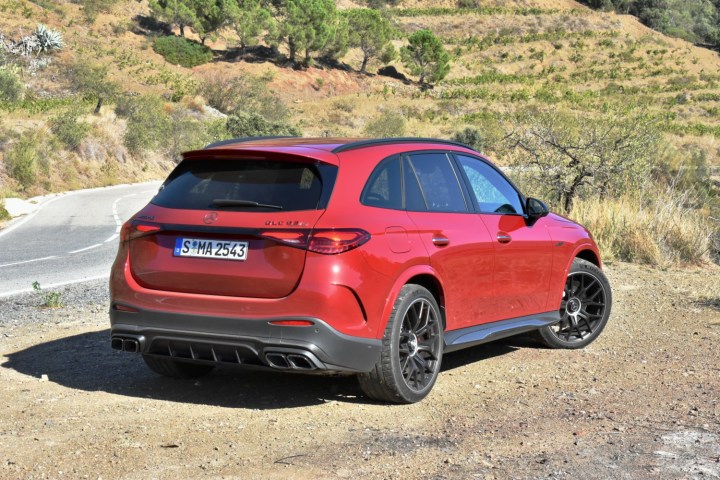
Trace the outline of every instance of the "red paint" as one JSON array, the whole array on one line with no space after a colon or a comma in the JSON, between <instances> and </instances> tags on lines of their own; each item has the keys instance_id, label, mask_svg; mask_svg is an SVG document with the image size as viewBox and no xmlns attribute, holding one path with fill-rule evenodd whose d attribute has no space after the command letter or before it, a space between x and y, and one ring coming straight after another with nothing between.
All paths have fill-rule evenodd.
<instances>
[{"instance_id":1,"label":"red paint","mask_svg":"<svg viewBox=\"0 0 720 480\"><path fill-rule=\"evenodd\" d=\"M121 245L111 275L111 300L129 308L265 321L280 318L318 318L345 334L369 338L381 338L395 299L404 284L420 275L438 285L439 301L445 312L447 330L553 310L559 306L567 271L574 257L586 249L599 259L598 249L586 229L553 213L532 223L524 215L486 214L471 210L464 213L412 212L367 206L360 201L367 180L380 161L393 155L416 151L460 152L478 157L476 153L460 146L437 143L392 143L333 153L332 149L349 141L341 139L285 139L260 141L185 153L185 163L211 158L244 158L308 162L338 166L337 178L326 209L297 211L220 211L207 226L207 214L217 210L181 210L149 204L134 217L154 218L154 222L130 221L123 228ZM249 248L246 261L236 261L172 256L176 238L180 237L248 241ZM214 228L218 232L186 233L182 229L195 227Z\"/></svg>"}]
</instances>

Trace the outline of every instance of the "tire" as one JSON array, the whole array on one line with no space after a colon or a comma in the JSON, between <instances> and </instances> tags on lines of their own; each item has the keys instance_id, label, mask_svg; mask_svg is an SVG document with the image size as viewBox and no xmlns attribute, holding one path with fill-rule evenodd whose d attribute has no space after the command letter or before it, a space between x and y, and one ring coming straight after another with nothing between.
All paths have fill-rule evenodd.
<instances>
[{"instance_id":1,"label":"tire","mask_svg":"<svg viewBox=\"0 0 720 480\"><path fill-rule=\"evenodd\" d=\"M214 369L214 365L199 364L182 362L168 358L143 355L143 359L148 367L155 372L166 377L187 379L192 378L196 378L204 376L208 374Z\"/></svg>"},{"instance_id":2,"label":"tire","mask_svg":"<svg viewBox=\"0 0 720 480\"><path fill-rule=\"evenodd\" d=\"M443 347L443 326L437 301L429 291L421 286L413 284L403 286L395 303L384 333L380 359L370 372L357 375L362 390L369 397L376 400L395 403L415 403L426 397L433 387L441 367Z\"/></svg>"},{"instance_id":3,"label":"tire","mask_svg":"<svg viewBox=\"0 0 720 480\"><path fill-rule=\"evenodd\" d=\"M575 349L583 348L594 341L600 334L607 324L610 315L612 304L612 293L608 279L600 268L590 262L577 258L572 263L565 285L560 310L561 320L557 324L541 328L537 331L539 340L550 348Z\"/></svg>"}]
</instances>

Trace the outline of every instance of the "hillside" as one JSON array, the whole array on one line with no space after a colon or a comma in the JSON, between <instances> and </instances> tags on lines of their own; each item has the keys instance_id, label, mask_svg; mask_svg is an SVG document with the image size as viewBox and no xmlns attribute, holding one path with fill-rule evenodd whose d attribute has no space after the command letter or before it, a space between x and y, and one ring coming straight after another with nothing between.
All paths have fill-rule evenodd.
<instances>
[{"instance_id":1,"label":"hillside","mask_svg":"<svg viewBox=\"0 0 720 480\"><path fill-rule=\"evenodd\" d=\"M516 157L503 143L508 131L508 120L532 107L590 119L614 110L630 119L638 114L650 119L664 137L656 156L674 172L686 167L704 172L720 165L720 56L715 52L660 34L640 24L634 17L597 12L570 0L496 0L478 7L459 9L453 0L402 1L387 8L398 34L392 44L399 49L413 32L426 27L439 37L452 58L448 77L429 88L422 88L398 59L391 64L410 80L403 81L373 73L383 64L370 62L367 75L358 72L362 58L360 50L351 48L335 68L324 64L296 69L269 56L262 44L243 55L238 50L236 33L224 28L206 41L214 57L211 62L191 68L172 65L152 49L153 38L168 27L151 20L147 2L119 1L89 22L82 6L62 0L8 0L0 6L0 31L8 38L18 38L42 23L61 32L66 46L35 72L21 71L26 88L25 100L13 103L0 101L0 196L41 194L48 191L160 177L171 168L178 152L227 135L221 114L205 104L216 106L206 87L241 77L238 89L225 91L236 109L260 111L269 120L291 125L307 136L405 135L451 137L467 127L481 133L478 147L502 164ZM119 86L119 94L109 98L97 116L92 113L97 98L76 86L77 62L89 62L107 68L107 78ZM24 185L10 174L7 152L33 131L38 155L47 157L31 185ZM70 126L80 125L87 130L77 144L60 144L56 117L73 109ZM162 95L155 111L144 105L144 125L132 113L146 95ZM716 195L705 193L703 216L712 211ZM167 117L165 130L153 130L152 117ZM346 10L363 6L348 0L341 0L337 8ZM134 143L127 140L131 128L143 130ZM186 29L188 38L199 39L191 29Z\"/></svg>"}]
</instances>

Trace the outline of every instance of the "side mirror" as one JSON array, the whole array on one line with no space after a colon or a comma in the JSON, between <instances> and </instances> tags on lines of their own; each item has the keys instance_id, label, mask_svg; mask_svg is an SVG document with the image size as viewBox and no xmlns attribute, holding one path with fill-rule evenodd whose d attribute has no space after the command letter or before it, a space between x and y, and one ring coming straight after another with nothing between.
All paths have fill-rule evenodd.
<instances>
[{"instance_id":1,"label":"side mirror","mask_svg":"<svg viewBox=\"0 0 720 480\"><path fill-rule=\"evenodd\" d=\"M549 214L549 209L547 205L543 202L535 198L529 197L526 202L526 211L528 218L534 221Z\"/></svg>"}]
</instances>

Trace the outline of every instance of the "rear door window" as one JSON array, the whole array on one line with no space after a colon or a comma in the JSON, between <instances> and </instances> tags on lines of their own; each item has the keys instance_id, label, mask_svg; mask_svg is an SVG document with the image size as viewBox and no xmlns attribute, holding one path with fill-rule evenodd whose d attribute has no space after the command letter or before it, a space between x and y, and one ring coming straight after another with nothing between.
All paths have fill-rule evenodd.
<instances>
[{"instance_id":1,"label":"rear door window","mask_svg":"<svg viewBox=\"0 0 720 480\"><path fill-rule=\"evenodd\" d=\"M318 209L323 189L323 184L318 170L315 165L293 162L258 160L185 160L175 171L152 201L153 204L169 208L202 210L222 208L236 210L271 211L293 211Z\"/></svg>"},{"instance_id":2,"label":"rear door window","mask_svg":"<svg viewBox=\"0 0 720 480\"><path fill-rule=\"evenodd\" d=\"M414 174L420 186L428 211L447 212L464 212L468 210L457 176L448 156L443 153L424 153L420 154L410 154L409 160Z\"/></svg>"}]
</instances>

